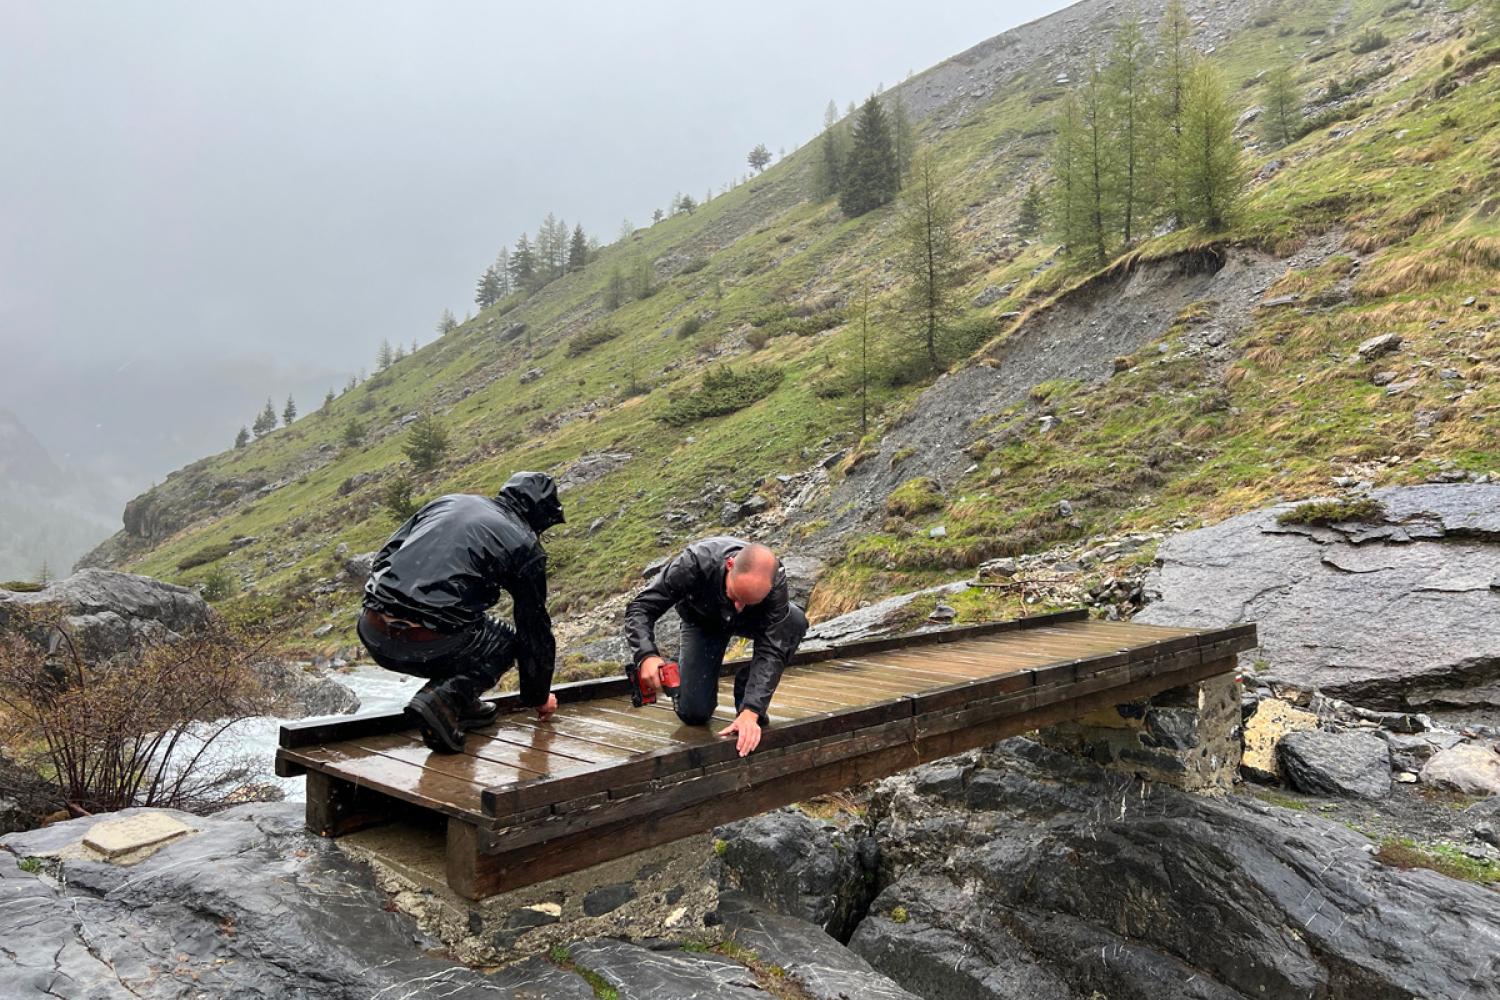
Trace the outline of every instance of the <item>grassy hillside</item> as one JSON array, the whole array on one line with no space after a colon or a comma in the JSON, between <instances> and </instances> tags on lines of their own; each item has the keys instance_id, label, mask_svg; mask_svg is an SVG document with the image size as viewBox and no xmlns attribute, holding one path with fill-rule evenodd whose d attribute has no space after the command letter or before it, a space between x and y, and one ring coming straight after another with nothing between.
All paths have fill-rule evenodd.
<instances>
[{"instance_id":1,"label":"grassy hillside","mask_svg":"<svg viewBox=\"0 0 1500 1000\"><path fill-rule=\"evenodd\" d=\"M925 389L900 377L915 336L893 307L894 216L888 207L853 221L811 195L814 146L693 212L658 223L603 251L599 260L527 297L515 295L289 427L180 471L134 504L129 525L95 559L188 584L223 566L246 588L226 604L245 613L293 612L290 648L349 642L358 588L342 574L340 552L376 549L396 523L378 502L385 483L405 469L400 418L430 407L443 415L455 444L441 468L417 478L418 495L493 490L515 469L567 470L586 453L628 453L617 469L565 493L569 524L549 534L557 613L581 613L636 583L642 565L716 526L720 504L763 489L776 501L775 476L800 473L837 450L866 455ZM820 537L830 512L812 510L789 525L788 539L816 538L835 563L815 604L827 610L952 574L985 554L1158 525L1176 517L1213 520L1282 495L1317 494L1346 471L1379 483L1417 480L1443 470L1500 471L1497 311L1500 294L1500 48L1473 46L1462 4L1411 6L1380 0L1309 0L1252 4L1254 17L1216 45L1211 57L1253 104L1257 74L1288 53L1307 92L1352 91L1314 106L1329 120L1287 149L1248 154L1262 175L1229 233L1177 232L1148 241L1114 267L1228 243L1287 258L1318 238L1335 248L1304 269L1287 269L1264 297L1299 296L1286 307L1257 306L1223 367L1176 348L1195 322L1188 309L1154 349L1102 385L1065 379L1036 388L1030 405L1068 412L1056 431L1007 434L975 455L975 470L922 503L924 521L947 526L944 539L896 522L849 538ZM982 308L969 307L945 346L958 367L997 355L1018 324L1009 317L1101 280L1069 270L1053 245L1008 237L1026 184L1044 175L1057 57L1017 65L1008 83L960 115L951 103L918 126L959 192L969 250L960 302L992 286L1011 289ZM735 413L675 426L659 418L697 390L712 365L773 366L782 376L770 394ZM868 283L884 379L871 394L877 420L863 441L847 376L859 332L849 319L859 288ZM652 260L660 290L609 312L602 301L611 268ZM1388 331L1403 335L1394 395L1371 378L1387 364L1349 361L1361 340ZM1062 483L1085 484L1091 501L1061 526L1052 515ZM1375 24L1391 43L1359 54L1350 43ZM364 445L340 443L351 417L368 425ZM1076 59L1084 48L1070 37L1058 45Z\"/></svg>"}]
</instances>

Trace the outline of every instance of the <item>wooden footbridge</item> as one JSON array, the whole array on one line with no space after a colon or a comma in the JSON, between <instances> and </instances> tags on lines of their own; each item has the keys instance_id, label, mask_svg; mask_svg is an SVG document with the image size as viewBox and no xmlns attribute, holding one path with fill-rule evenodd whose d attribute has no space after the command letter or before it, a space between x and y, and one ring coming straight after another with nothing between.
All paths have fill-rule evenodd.
<instances>
[{"instance_id":1,"label":"wooden footbridge","mask_svg":"<svg viewBox=\"0 0 1500 1000\"><path fill-rule=\"evenodd\" d=\"M307 826L321 835L337 836L413 813L446 824L446 874L453 890L474 899L576 870L784 805L868 781L1010 736L1236 669L1236 654L1255 646L1254 625L1204 631L1093 621L1076 611L801 652L783 675L759 749L744 759L713 728L681 726L668 703L633 710L624 676L559 686L559 712L545 724L517 708L514 694L497 699L503 712L493 727L469 734L463 754L433 754L399 711L287 723L281 730L276 772L285 776L307 774ZM726 725L731 719L733 662L726 663L717 715Z\"/></svg>"}]
</instances>

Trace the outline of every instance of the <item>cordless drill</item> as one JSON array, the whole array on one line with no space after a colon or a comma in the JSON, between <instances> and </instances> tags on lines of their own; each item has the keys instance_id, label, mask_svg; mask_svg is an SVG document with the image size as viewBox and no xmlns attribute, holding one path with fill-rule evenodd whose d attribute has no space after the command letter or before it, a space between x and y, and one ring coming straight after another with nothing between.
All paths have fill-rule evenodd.
<instances>
[{"instance_id":1,"label":"cordless drill","mask_svg":"<svg viewBox=\"0 0 1500 1000\"><path fill-rule=\"evenodd\" d=\"M631 685L631 699L633 707L637 708L655 703L657 699L654 691L649 691L644 684L639 666L632 661L626 663L625 669ZM680 682L680 674L678 664L674 661L666 661L659 667L659 678L661 689L675 702Z\"/></svg>"}]
</instances>

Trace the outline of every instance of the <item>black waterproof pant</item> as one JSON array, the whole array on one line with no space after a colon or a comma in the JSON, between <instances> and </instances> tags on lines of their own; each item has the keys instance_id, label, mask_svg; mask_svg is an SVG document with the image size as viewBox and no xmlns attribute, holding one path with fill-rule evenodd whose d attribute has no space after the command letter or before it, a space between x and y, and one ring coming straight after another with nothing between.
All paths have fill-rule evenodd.
<instances>
[{"instance_id":1,"label":"black waterproof pant","mask_svg":"<svg viewBox=\"0 0 1500 1000\"><path fill-rule=\"evenodd\" d=\"M395 672L428 679L433 687L457 708L466 706L495 683L515 662L516 633L509 625L488 617L466 630L429 641L417 642L382 633L370 627L361 614L357 624L358 636L377 664Z\"/></svg>"},{"instance_id":2,"label":"black waterproof pant","mask_svg":"<svg viewBox=\"0 0 1500 1000\"><path fill-rule=\"evenodd\" d=\"M710 720L718 703L718 685L726 649L732 637L731 633L704 627L684 619L682 623L679 656L680 684L676 705L676 713L682 722L689 725L702 725ZM735 714L741 710L750 667L748 663L736 673L734 684ZM790 612L799 618L801 630L805 633L808 623L800 610L793 606ZM762 726L769 724L767 716L763 713L758 720Z\"/></svg>"}]
</instances>

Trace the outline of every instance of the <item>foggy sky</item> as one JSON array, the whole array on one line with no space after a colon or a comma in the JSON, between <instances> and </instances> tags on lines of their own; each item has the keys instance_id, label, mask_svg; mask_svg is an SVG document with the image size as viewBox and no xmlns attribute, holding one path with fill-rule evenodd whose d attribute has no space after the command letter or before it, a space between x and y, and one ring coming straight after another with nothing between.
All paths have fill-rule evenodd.
<instances>
[{"instance_id":1,"label":"foggy sky","mask_svg":"<svg viewBox=\"0 0 1500 1000\"><path fill-rule=\"evenodd\" d=\"M550 211L612 241L624 216L642 224L678 190L698 196L747 170L744 154L757 142L789 151L816 133L827 100L847 103L1064 3L961 0L923 6L877 0L755 4L410 2L68 2L0 0L0 398L58 453L88 450L88 429L109 427L121 440L162 436L162 388L177 378L198 383L168 452L121 452L149 479L201 453L219 449L266 394L311 393L371 364L379 341L428 341L440 310L470 311L474 278L497 253Z\"/></svg>"}]
</instances>

